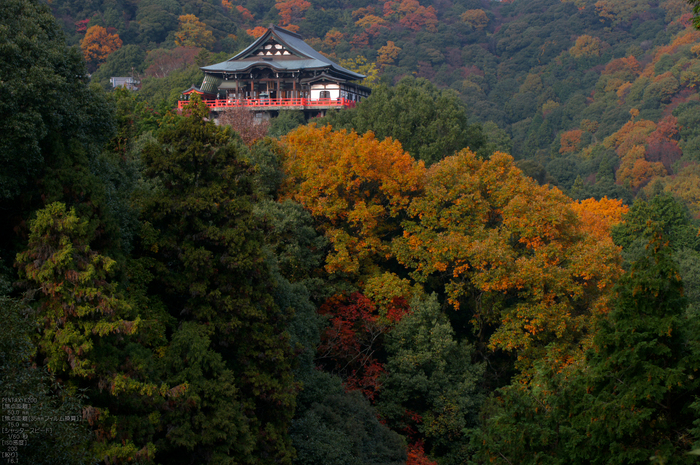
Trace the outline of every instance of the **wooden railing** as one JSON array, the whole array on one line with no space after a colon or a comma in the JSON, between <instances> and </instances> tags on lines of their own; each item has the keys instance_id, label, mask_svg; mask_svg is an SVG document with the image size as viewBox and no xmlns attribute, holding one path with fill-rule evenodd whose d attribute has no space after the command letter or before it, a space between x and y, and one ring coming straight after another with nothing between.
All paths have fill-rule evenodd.
<instances>
[{"instance_id":1,"label":"wooden railing","mask_svg":"<svg viewBox=\"0 0 700 465\"><path fill-rule=\"evenodd\" d=\"M355 107L356 102L342 98L338 99L321 99L313 100L305 98L285 98L273 99L260 98L256 99L226 99L204 100L202 102L211 109L240 108L259 108L261 109L273 107L294 107L303 109L307 108L336 107ZM177 108L182 109L190 102L186 100L180 100Z\"/></svg>"}]
</instances>

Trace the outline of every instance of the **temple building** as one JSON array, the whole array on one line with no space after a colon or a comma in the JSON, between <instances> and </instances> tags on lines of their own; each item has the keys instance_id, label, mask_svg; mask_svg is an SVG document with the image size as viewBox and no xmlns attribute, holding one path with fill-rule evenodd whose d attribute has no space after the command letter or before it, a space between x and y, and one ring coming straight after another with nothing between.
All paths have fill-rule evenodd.
<instances>
[{"instance_id":1,"label":"temple building","mask_svg":"<svg viewBox=\"0 0 700 465\"><path fill-rule=\"evenodd\" d=\"M213 112L233 107L244 107L255 111L273 113L283 109L303 110L317 113L333 108L351 107L370 94L370 89L358 83L367 76L343 68L318 52L304 42L299 34L271 25L265 33L244 50L225 62L203 67L205 76L200 88L192 87L184 92L179 106L183 108L192 93L198 93Z\"/></svg>"}]
</instances>

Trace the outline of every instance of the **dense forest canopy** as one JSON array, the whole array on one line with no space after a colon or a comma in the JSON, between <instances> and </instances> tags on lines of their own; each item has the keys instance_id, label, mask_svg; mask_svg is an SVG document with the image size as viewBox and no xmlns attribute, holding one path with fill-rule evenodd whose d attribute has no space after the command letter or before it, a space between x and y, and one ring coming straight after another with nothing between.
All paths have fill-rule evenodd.
<instances>
[{"instance_id":1,"label":"dense forest canopy","mask_svg":"<svg viewBox=\"0 0 700 465\"><path fill-rule=\"evenodd\" d=\"M376 465L697 463L700 452L700 221L700 95L700 5L679 0L512 0L263 1L205 0L3 0L0 21L0 159L0 387L4 420L20 411L37 418L30 423L3 421L3 435L23 438L4 449L25 464L203 464ZM306 120L302 112L283 111L265 123L243 110L216 116L195 96L181 112L173 109L181 92L204 78L198 67L228 59L258 37L270 22L300 33L311 46L348 68L366 75L373 94L355 107ZM108 78L125 75L141 80L140 90L112 89Z\"/></svg>"}]
</instances>

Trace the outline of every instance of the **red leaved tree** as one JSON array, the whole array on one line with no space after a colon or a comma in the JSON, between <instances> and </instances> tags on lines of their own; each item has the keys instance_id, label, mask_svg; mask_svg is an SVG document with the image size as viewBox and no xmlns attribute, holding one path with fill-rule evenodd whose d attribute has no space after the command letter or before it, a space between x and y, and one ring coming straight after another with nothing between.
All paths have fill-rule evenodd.
<instances>
[{"instance_id":1,"label":"red leaved tree","mask_svg":"<svg viewBox=\"0 0 700 465\"><path fill-rule=\"evenodd\" d=\"M319 309L319 313L329 318L329 326L322 335L322 342L318 351L317 360L329 370L337 373L343 378L348 389L359 390L370 400L374 400L381 388L380 377L385 371L383 362L378 354L382 351L383 335L409 311L409 306L405 299L398 297L393 299L388 309L386 318L381 317L374 303L360 292L347 295L336 295L327 300Z\"/></svg>"}]
</instances>

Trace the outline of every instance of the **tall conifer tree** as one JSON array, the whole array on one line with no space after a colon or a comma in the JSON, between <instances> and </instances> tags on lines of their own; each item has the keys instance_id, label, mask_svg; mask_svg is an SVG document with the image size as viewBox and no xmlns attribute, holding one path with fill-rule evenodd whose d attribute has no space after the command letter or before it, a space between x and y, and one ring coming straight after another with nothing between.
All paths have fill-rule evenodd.
<instances>
[{"instance_id":1,"label":"tall conifer tree","mask_svg":"<svg viewBox=\"0 0 700 465\"><path fill-rule=\"evenodd\" d=\"M262 252L264 226L253 214L254 199L250 165L243 160L246 148L229 130L215 126L208 118L208 108L200 102L194 101L186 110L187 115L159 133L158 142L145 147L143 155L144 176L158 186L143 202L143 253L153 263L154 283L151 291L159 296L170 312L182 325L174 337L186 359L172 365L172 376L181 378L182 369L195 362L196 348L182 349L186 341L178 333L187 331L218 354L230 373L225 379L217 375L223 368L203 372L211 381L177 379L192 383L194 405L186 423L222 395L228 396L220 382L232 383L237 393L235 408L230 408L229 418L217 418L221 434L205 445L195 424L179 428L180 438L169 445L168 463L184 463L196 456L210 463L229 463L221 460L228 454L230 463L289 463L292 451L287 431L294 407L295 388L292 375L291 343L284 327L287 319L275 304L270 294L270 277Z\"/></svg>"},{"instance_id":2,"label":"tall conifer tree","mask_svg":"<svg viewBox=\"0 0 700 465\"><path fill-rule=\"evenodd\" d=\"M661 234L657 233L647 247L647 253L634 263L630 272L621 279L618 289L617 305L607 320L603 321L596 338L595 350L590 352L587 373L580 381L585 392L579 405L574 407L573 426L590 438L581 444L581 454L594 463L624 464L649 462L650 457L656 457L657 462L691 463L695 460L685 455L690 449L692 442L688 433L692 420L689 409L693 394L697 394L698 384L694 373L698 365L698 354L692 350L694 344L688 344L685 315L687 301L683 295L683 285L670 249Z\"/></svg>"}]
</instances>

